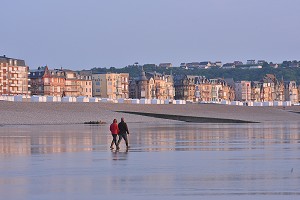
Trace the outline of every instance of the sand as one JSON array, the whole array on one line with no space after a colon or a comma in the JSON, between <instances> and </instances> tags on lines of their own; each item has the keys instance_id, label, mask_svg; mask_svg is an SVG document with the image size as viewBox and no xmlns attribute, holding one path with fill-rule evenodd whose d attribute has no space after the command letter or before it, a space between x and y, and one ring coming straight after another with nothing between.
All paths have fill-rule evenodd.
<instances>
[{"instance_id":1,"label":"sand","mask_svg":"<svg viewBox=\"0 0 300 200\"><path fill-rule=\"evenodd\" d=\"M230 119L242 120L256 122L273 122L279 121L300 122L300 114L290 112L293 111L300 112L300 106L286 107L255 107L203 104L169 105L152 105L130 104L96 103L69 103L55 102L53 103L15 102L0 101L0 125L35 124L72 124L83 123L89 121L100 121L110 123L115 118L119 120L123 116L128 123L134 122L137 123L141 122L162 123L169 123L175 120L170 120L124 113L116 112L117 111L124 111L139 112L163 114L200 117L211 118Z\"/></svg>"}]
</instances>

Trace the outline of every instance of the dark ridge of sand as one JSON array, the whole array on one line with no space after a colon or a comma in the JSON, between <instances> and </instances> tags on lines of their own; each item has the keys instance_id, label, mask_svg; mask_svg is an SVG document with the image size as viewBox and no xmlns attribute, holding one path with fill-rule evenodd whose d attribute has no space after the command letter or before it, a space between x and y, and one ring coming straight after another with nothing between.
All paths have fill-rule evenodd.
<instances>
[{"instance_id":1,"label":"dark ridge of sand","mask_svg":"<svg viewBox=\"0 0 300 200\"><path fill-rule=\"evenodd\" d=\"M290 112L298 114L300 114L300 112L290 111Z\"/></svg>"},{"instance_id":2,"label":"dark ridge of sand","mask_svg":"<svg viewBox=\"0 0 300 200\"><path fill-rule=\"evenodd\" d=\"M150 113L139 112L121 111L116 111L118 112L130 114L140 115L143 116L159 118L166 119L182 121L186 122L203 123L260 123L258 122L248 121L242 120L230 119L218 118L200 117L191 116L173 115L164 114Z\"/></svg>"}]
</instances>

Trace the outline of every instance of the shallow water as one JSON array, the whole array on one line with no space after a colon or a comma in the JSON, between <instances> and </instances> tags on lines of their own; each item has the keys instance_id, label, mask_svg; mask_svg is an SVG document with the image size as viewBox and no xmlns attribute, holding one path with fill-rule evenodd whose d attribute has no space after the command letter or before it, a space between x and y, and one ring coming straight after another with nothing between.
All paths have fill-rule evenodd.
<instances>
[{"instance_id":1,"label":"shallow water","mask_svg":"<svg viewBox=\"0 0 300 200\"><path fill-rule=\"evenodd\" d=\"M0 127L0 189L1 199L139 199L233 199L300 199L300 123L228 124L200 124L171 122L167 124L135 123L128 124L131 132L130 137L130 148L127 152L123 141L119 152L111 151L109 147L111 136L108 131L108 125L61 125L5 126Z\"/></svg>"}]
</instances>

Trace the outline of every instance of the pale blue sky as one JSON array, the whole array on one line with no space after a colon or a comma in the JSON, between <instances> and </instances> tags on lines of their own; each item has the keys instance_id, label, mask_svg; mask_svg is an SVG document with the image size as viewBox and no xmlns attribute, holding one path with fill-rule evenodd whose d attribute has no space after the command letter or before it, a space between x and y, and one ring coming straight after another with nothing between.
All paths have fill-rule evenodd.
<instances>
[{"instance_id":1,"label":"pale blue sky","mask_svg":"<svg viewBox=\"0 0 300 200\"><path fill-rule=\"evenodd\" d=\"M182 62L217 60L225 62L237 60L245 61L249 59L264 59L268 61L280 62L284 60L300 60L300 0L294 0L105 0L0 0L0 18L2 22L0 33L0 55L4 54L10 57L24 59L31 69L46 64L51 68L89 69L93 67L123 67L137 61L141 64L150 63L158 64L162 62L172 62L176 67Z\"/></svg>"}]
</instances>

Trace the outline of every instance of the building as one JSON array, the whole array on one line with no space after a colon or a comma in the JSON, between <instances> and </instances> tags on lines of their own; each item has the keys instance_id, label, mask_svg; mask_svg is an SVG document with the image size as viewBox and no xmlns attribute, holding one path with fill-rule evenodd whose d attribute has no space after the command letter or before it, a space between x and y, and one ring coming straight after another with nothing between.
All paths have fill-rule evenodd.
<instances>
[{"instance_id":1,"label":"building","mask_svg":"<svg viewBox=\"0 0 300 200\"><path fill-rule=\"evenodd\" d=\"M235 83L235 100L240 101L251 101L251 82L249 81L240 81Z\"/></svg>"},{"instance_id":2,"label":"building","mask_svg":"<svg viewBox=\"0 0 300 200\"><path fill-rule=\"evenodd\" d=\"M262 82L263 82L262 89L261 94L262 92L261 101L274 101L276 98L276 85L278 84L278 80L276 79L275 75L271 74L266 74Z\"/></svg>"},{"instance_id":3,"label":"building","mask_svg":"<svg viewBox=\"0 0 300 200\"><path fill-rule=\"evenodd\" d=\"M74 71L60 68L61 69L56 69L50 70L47 65L44 67L40 67L35 70L30 70L30 83L32 84L31 91L31 95L54 96L61 96L59 97L68 96L77 97L79 96L92 97L92 86L91 73L83 71L78 73Z\"/></svg>"},{"instance_id":4,"label":"building","mask_svg":"<svg viewBox=\"0 0 300 200\"><path fill-rule=\"evenodd\" d=\"M264 68L260 65L252 65L254 66L250 66L249 69L260 69Z\"/></svg>"},{"instance_id":5,"label":"building","mask_svg":"<svg viewBox=\"0 0 300 200\"><path fill-rule=\"evenodd\" d=\"M201 67L200 66L200 62L194 62L190 63L186 63L186 67L189 69L193 69Z\"/></svg>"},{"instance_id":6,"label":"building","mask_svg":"<svg viewBox=\"0 0 300 200\"><path fill-rule=\"evenodd\" d=\"M234 65L237 65L235 66L239 65L243 65L243 62L241 61L234 61L234 63L233 61Z\"/></svg>"},{"instance_id":7,"label":"building","mask_svg":"<svg viewBox=\"0 0 300 200\"><path fill-rule=\"evenodd\" d=\"M142 99L142 98L149 99L158 99L163 100L170 99L174 99L175 93L174 84L172 75L167 75L154 72L153 73L149 72L147 73L142 69L139 77L136 79L130 81L130 96L131 98Z\"/></svg>"},{"instance_id":8,"label":"building","mask_svg":"<svg viewBox=\"0 0 300 200\"><path fill-rule=\"evenodd\" d=\"M222 79L219 81L221 81L222 87L219 93L220 93L220 98L221 100L234 101L235 97L235 93L234 89L229 83Z\"/></svg>"},{"instance_id":9,"label":"building","mask_svg":"<svg viewBox=\"0 0 300 200\"><path fill-rule=\"evenodd\" d=\"M223 100L233 101L235 97L234 89L223 79L218 78L216 79L210 79L209 82L211 85L211 101L218 102L222 101Z\"/></svg>"},{"instance_id":10,"label":"building","mask_svg":"<svg viewBox=\"0 0 300 200\"><path fill-rule=\"evenodd\" d=\"M293 103L291 104L295 104L299 103L299 97L298 97L299 95L297 86L295 81L286 81L284 87L285 100L287 101L291 101Z\"/></svg>"},{"instance_id":11,"label":"building","mask_svg":"<svg viewBox=\"0 0 300 200\"><path fill-rule=\"evenodd\" d=\"M100 74L92 74L92 96L95 97L99 97L101 96L100 91L101 87L100 89Z\"/></svg>"},{"instance_id":12,"label":"building","mask_svg":"<svg viewBox=\"0 0 300 200\"><path fill-rule=\"evenodd\" d=\"M119 73L121 74L113 73L108 73L106 74L92 74L93 95L93 96L103 98L117 99L122 98L129 98L129 74L127 73Z\"/></svg>"},{"instance_id":13,"label":"building","mask_svg":"<svg viewBox=\"0 0 300 200\"><path fill-rule=\"evenodd\" d=\"M262 88L263 83L259 81L252 81L251 84L251 101L258 102L260 102L262 97L262 92L261 94Z\"/></svg>"},{"instance_id":14,"label":"building","mask_svg":"<svg viewBox=\"0 0 300 200\"><path fill-rule=\"evenodd\" d=\"M222 68L222 62L221 61L217 61L216 60L215 65L220 68L221 66Z\"/></svg>"},{"instance_id":15,"label":"building","mask_svg":"<svg viewBox=\"0 0 300 200\"><path fill-rule=\"evenodd\" d=\"M211 88L213 87L211 83L210 83L208 79L203 79L201 82L200 86L199 84L200 90L200 96L199 101L209 102L212 101L212 95L213 97L212 93L213 89Z\"/></svg>"},{"instance_id":16,"label":"building","mask_svg":"<svg viewBox=\"0 0 300 200\"><path fill-rule=\"evenodd\" d=\"M228 84L224 79L216 78L218 79L208 79L202 76L183 75L179 75L174 78L175 91L176 91L175 95L175 99L181 99L194 102L200 101L209 102L213 101L218 102L222 100L227 100L231 101L235 99L233 87Z\"/></svg>"},{"instance_id":17,"label":"building","mask_svg":"<svg viewBox=\"0 0 300 200\"><path fill-rule=\"evenodd\" d=\"M78 76L77 72L70 70L64 70L65 74L65 87L63 92L63 96L75 97L80 96L79 87L79 85L77 76Z\"/></svg>"},{"instance_id":18,"label":"building","mask_svg":"<svg viewBox=\"0 0 300 200\"><path fill-rule=\"evenodd\" d=\"M187 69L188 69L187 64L185 63L181 63L180 66L180 68Z\"/></svg>"},{"instance_id":19,"label":"building","mask_svg":"<svg viewBox=\"0 0 300 200\"><path fill-rule=\"evenodd\" d=\"M255 63L256 65L255 60L247 60L246 64L249 65L255 65Z\"/></svg>"},{"instance_id":20,"label":"building","mask_svg":"<svg viewBox=\"0 0 300 200\"><path fill-rule=\"evenodd\" d=\"M170 68L172 67L172 63L161 63L160 62L159 67Z\"/></svg>"},{"instance_id":21,"label":"building","mask_svg":"<svg viewBox=\"0 0 300 200\"><path fill-rule=\"evenodd\" d=\"M200 62L199 64L199 68L202 69L207 69L211 67L212 65L213 64L209 61L204 61L206 62Z\"/></svg>"},{"instance_id":22,"label":"building","mask_svg":"<svg viewBox=\"0 0 300 200\"><path fill-rule=\"evenodd\" d=\"M235 68L235 64L233 63L227 63L223 64L222 68L225 69L231 69Z\"/></svg>"},{"instance_id":23,"label":"building","mask_svg":"<svg viewBox=\"0 0 300 200\"><path fill-rule=\"evenodd\" d=\"M66 84L66 78L65 71L61 69L59 69L49 70L46 66L44 74L42 78L42 81L44 85L43 90L43 94L40 95L51 96L65 96Z\"/></svg>"},{"instance_id":24,"label":"building","mask_svg":"<svg viewBox=\"0 0 300 200\"><path fill-rule=\"evenodd\" d=\"M79 96L90 97L92 97L92 72L90 71L82 70L84 71L80 71L78 77L79 92Z\"/></svg>"},{"instance_id":25,"label":"building","mask_svg":"<svg viewBox=\"0 0 300 200\"><path fill-rule=\"evenodd\" d=\"M174 78L175 95L175 99L179 99L189 101L197 101L199 100L201 91L200 84L201 81L199 76L185 75L179 75Z\"/></svg>"},{"instance_id":26,"label":"building","mask_svg":"<svg viewBox=\"0 0 300 200\"><path fill-rule=\"evenodd\" d=\"M48 67L46 66L44 67L38 67L38 69L30 70L29 73L29 84L32 86L28 89L30 89L31 95L44 95L44 77L45 71L48 71Z\"/></svg>"},{"instance_id":27,"label":"building","mask_svg":"<svg viewBox=\"0 0 300 200\"><path fill-rule=\"evenodd\" d=\"M29 67L25 65L25 61L19 59L9 58L4 55L5 56L0 56L0 95L29 95L30 93L31 92L27 89L30 87L28 79L28 75Z\"/></svg>"},{"instance_id":28,"label":"building","mask_svg":"<svg viewBox=\"0 0 300 200\"><path fill-rule=\"evenodd\" d=\"M261 66L265 64L266 63L268 63L264 60L258 60L257 63L257 65L261 65Z\"/></svg>"},{"instance_id":29,"label":"building","mask_svg":"<svg viewBox=\"0 0 300 200\"><path fill-rule=\"evenodd\" d=\"M148 81L149 79L149 83L151 94L151 99L158 99L163 100L170 99L174 99L175 94L174 87L173 76L171 75L167 75L154 72L153 73L149 72L147 73L146 74Z\"/></svg>"}]
</instances>

